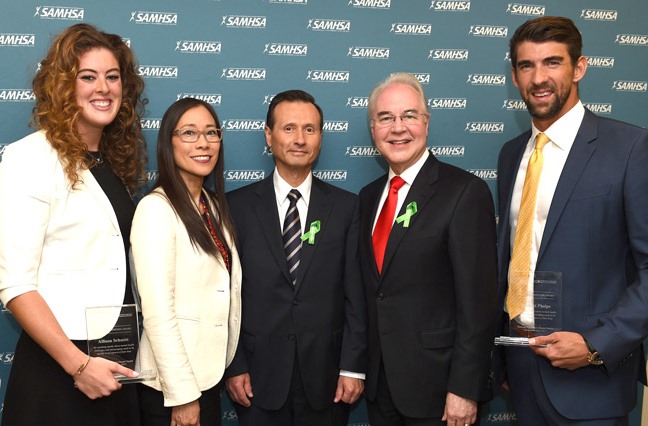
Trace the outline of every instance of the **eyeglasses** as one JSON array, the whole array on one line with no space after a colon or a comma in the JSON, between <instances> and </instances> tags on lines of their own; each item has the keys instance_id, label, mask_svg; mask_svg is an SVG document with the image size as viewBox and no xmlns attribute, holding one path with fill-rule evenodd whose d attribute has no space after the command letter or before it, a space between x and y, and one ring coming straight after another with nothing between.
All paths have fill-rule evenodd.
<instances>
[{"instance_id":1,"label":"eyeglasses","mask_svg":"<svg viewBox=\"0 0 648 426\"><path fill-rule=\"evenodd\" d=\"M421 116L427 118L429 114L425 113L408 112L398 116L388 114L379 116L378 118L371 120L379 127L390 127L394 125L398 117L400 119L402 124L406 126L412 126L417 125L426 119L421 119Z\"/></svg>"},{"instance_id":2,"label":"eyeglasses","mask_svg":"<svg viewBox=\"0 0 648 426\"><path fill-rule=\"evenodd\" d=\"M189 143L194 143L198 141L200 135L204 135L205 139L210 143L217 143L221 142L222 138L222 129L218 128L210 128L203 131L199 131L194 128L180 128L182 129L175 130L172 134L179 136L182 142Z\"/></svg>"}]
</instances>

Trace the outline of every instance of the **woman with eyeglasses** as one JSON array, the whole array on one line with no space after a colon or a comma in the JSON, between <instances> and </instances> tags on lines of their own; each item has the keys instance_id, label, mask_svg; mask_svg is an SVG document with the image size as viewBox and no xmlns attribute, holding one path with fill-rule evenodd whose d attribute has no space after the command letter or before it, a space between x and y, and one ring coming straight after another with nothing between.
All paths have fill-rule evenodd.
<instances>
[{"instance_id":1,"label":"woman with eyeglasses","mask_svg":"<svg viewBox=\"0 0 648 426\"><path fill-rule=\"evenodd\" d=\"M157 140L157 153L159 177L152 191L139 202L134 217L131 236L132 252L143 315L143 331L139 356L142 370L157 370L157 379L139 384L142 426L220 425L220 381L235 352L239 335L241 307L240 298L241 270L235 243L234 227L224 195L222 130L216 113L207 102L187 97L172 104L163 116ZM208 188L212 182L215 192Z\"/></svg>"}]
</instances>

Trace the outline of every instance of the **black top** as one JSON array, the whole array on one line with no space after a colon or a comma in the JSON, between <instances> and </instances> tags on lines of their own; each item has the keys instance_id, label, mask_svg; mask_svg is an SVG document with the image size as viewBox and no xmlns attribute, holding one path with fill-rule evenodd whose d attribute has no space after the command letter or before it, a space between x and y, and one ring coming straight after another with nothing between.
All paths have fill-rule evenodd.
<instances>
[{"instance_id":1,"label":"black top","mask_svg":"<svg viewBox=\"0 0 648 426\"><path fill-rule=\"evenodd\" d=\"M93 157L97 162L90 170L109 200L116 215L123 239L126 257L128 256L130 245L130 239L131 225L135 210L135 206L124 184L112 170L108 162L102 160L99 152L89 152L89 155ZM130 304L135 303L132 289L129 263L127 257L126 262L126 289L124 299L124 304Z\"/></svg>"}]
</instances>

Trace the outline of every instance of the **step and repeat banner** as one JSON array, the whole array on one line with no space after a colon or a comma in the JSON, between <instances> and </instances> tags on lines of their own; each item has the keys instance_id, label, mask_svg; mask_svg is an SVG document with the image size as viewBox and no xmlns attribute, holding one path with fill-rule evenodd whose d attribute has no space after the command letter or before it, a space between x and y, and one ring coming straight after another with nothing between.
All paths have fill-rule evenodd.
<instances>
[{"instance_id":1,"label":"step and repeat banner","mask_svg":"<svg viewBox=\"0 0 648 426\"><path fill-rule=\"evenodd\" d=\"M275 93L297 87L313 94L325 113L323 148L314 172L317 177L354 192L387 170L370 139L367 116L367 95L373 86L392 72L414 73L424 87L431 114L428 147L438 158L481 176L495 192L497 156L502 143L530 127L530 118L516 88L511 84L508 41L517 27L527 19L544 15L561 15L571 17L584 35L584 52L589 62L588 73L580 85L581 100L595 113L648 127L648 29L645 22L648 6L644 0L566 2L559 0L532 0L532 4L499 0L207 0L186 1L152 0L96 2L85 0L2 0L0 18L0 149L31 132L28 124L34 99L30 83L53 37L70 24L86 22L122 36L138 56L140 73L146 81L147 113L142 121L149 155L148 181L156 180L155 140L162 115L169 105L182 97L198 97L214 105L225 130L225 178L228 191L269 176L273 168L272 152L265 147L263 132L267 107ZM3 397L19 328L5 308L0 305L0 401ZM482 424L515 424L515 416L505 395L500 393L482 411ZM227 397L223 397L223 417L225 425L237 425L236 415ZM349 425L368 425L362 401L352 412ZM631 419L634 426L640 424L640 402Z\"/></svg>"}]
</instances>

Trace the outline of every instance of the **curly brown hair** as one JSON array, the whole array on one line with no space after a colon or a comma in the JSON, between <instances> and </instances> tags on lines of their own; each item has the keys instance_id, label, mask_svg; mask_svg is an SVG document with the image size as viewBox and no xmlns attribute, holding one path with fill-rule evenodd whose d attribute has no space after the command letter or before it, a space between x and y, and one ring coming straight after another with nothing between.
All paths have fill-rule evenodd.
<instances>
[{"instance_id":1,"label":"curly brown hair","mask_svg":"<svg viewBox=\"0 0 648 426\"><path fill-rule=\"evenodd\" d=\"M36 101L32 114L32 124L38 129L44 131L50 144L57 152L62 162L66 174L73 187L80 179L78 172L79 168L88 169L95 162L87 156L88 149L81 139L77 126L82 108L76 104L75 88L80 56L90 50L103 47L113 53L119 63L122 87L122 99L120 108L114 121L104 128L100 145L100 149L104 158L111 164L111 168L127 187L132 195L144 183L145 145L142 135L140 119L143 115L147 100L141 97L144 90L144 81L136 72L136 57L119 35L102 32L90 24L80 23L69 27L55 38L32 83Z\"/></svg>"}]
</instances>

